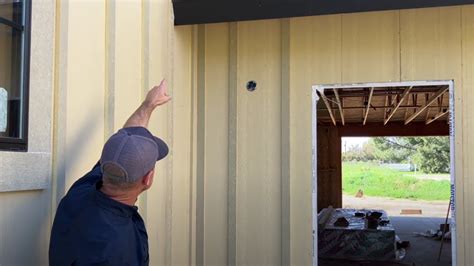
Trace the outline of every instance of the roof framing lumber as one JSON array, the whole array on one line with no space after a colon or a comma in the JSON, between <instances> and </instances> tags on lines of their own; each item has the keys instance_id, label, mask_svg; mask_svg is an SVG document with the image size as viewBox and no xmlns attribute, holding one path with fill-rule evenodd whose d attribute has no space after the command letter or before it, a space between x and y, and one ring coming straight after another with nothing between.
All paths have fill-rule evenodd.
<instances>
[{"instance_id":1,"label":"roof framing lumber","mask_svg":"<svg viewBox=\"0 0 474 266\"><path fill-rule=\"evenodd\" d=\"M364 126L366 123L367 119L371 104L371 102L374 90L374 88L373 86L370 90L369 96L368 99L365 113L363 123Z\"/></svg>"},{"instance_id":2,"label":"roof framing lumber","mask_svg":"<svg viewBox=\"0 0 474 266\"><path fill-rule=\"evenodd\" d=\"M340 115L342 124L343 126L345 125L344 112L342 106L341 100L339 96L339 94L337 90L337 89L333 88L335 89L333 89L336 100L336 104L337 103Z\"/></svg>"},{"instance_id":3,"label":"roof framing lumber","mask_svg":"<svg viewBox=\"0 0 474 266\"><path fill-rule=\"evenodd\" d=\"M409 111L410 111L410 107L414 107L413 112L416 112L417 107L417 95L419 94L411 94L410 92L411 97L409 96L407 100L407 106L400 106L402 107L406 107L405 111L405 115L404 119L405 121L408 117ZM410 105L410 97L412 100L412 106L408 106Z\"/></svg>"},{"instance_id":4,"label":"roof framing lumber","mask_svg":"<svg viewBox=\"0 0 474 266\"><path fill-rule=\"evenodd\" d=\"M426 113L426 117L425 121L427 121L430 117L430 110L431 112L430 108L427 108ZM430 93L426 93L425 98L425 103L427 103L429 101L431 93L430 95Z\"/></svg>"},{"instance_id":5,"label":"roof framing lumber","mask_svg":"<svg viewBox=\"0 0 474 266\"><path fill-rule=\"evenodd\" d=\"M319 94L321 98L322 98L325 105L329 113L331 119L334 126L336 126L336 121L331 107L328 99L324 93L324 90L320 91L319 90Z\"/></svg>"},{"instance_id":6,"label":"roof framing lumber","mask_svg":"<svg viewBox=\"0 0 474 266\"><path fill-rule=\"evenodd\" d=\"M441 89L428 99L428 100L425 104L425 105L420 108L413 114L407 119L405 121L405 125L406 125L412 121L419 115L434 102L449 89L449 86L443 86Z\"/></svg>"},{"instance_id":7,"label":"roof framing lumber","mask_svg":"<svg viewBox=\"0 0 474 266\"><path fill-rule=\"evenodd\" d=\"M449 113L449 109L448 109L444 111L439 113L433 117L429 118L425 123L427 125L428 125L440 118Z\"/></svg>"},{"instance_id":8,"label":"roof framing lumber","mask_svg":"<svg viewBox=\"0 0 474 266\"><path fill-rule=\"evenodd\" d=\"M443 100L444 94L442 94L437 100L438 104L437 109L438 109L438 113L434 116L429 116L428 114L425 124L428 125L440 118L449 113L449 108L443 108ZM429 109L427 110L429 111ZM429 112L427 113L429 114Z\"/></svg>"},{"instance_id":9,"label":"roof framing lumber","mask_svg":"<svg viewBox=\"0 0 474 266\"><path fill-rule=\"evenodd\" d=\"M402 103L409 95L409 93L413 87L414 86L409 86L411 87L407 87L402 94L401 98L400 98L395 106L391 111L390 113L384 121L384 125L386 125L390 120L398 109Z\"/></svg>"}]
</instances>

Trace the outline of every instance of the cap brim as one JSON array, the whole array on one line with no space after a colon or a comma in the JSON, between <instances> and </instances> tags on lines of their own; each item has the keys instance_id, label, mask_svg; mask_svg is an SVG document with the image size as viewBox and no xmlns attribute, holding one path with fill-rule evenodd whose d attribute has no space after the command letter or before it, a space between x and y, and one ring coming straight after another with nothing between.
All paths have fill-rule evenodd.
<instances>
[{"instance_id":1,"label":"cap brim","mask_svg":"<svg viewBox=\"0 0 474 266\"><path fill-rule=\"evenodd\" d=\"M158 147L158 152L159 154L157 160L158 161L162 159L168 155L169 151L169 149L166 143L161 139L157 137L153 136L153 138Z\"/></svg>"}]
</instances>

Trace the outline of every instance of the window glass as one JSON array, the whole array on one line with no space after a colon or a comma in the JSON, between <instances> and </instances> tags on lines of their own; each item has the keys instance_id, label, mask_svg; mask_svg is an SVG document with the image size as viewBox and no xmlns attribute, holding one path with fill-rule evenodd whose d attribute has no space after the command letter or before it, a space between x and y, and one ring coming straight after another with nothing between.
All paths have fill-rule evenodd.
<instances>
[{"instance_id":1,"label":"window glass","mask_svg":"<svg viewBox=\"0 0 474 266\"><path fill-rule=\"evenodd\" d=\"M26 148L27 118L27 84L26 80L27 76L27 40L29 36L27 25L27 15L25 2L17 0L0 0L0 148L17 149L21 149Z\"/></svg>"}]
</instances>

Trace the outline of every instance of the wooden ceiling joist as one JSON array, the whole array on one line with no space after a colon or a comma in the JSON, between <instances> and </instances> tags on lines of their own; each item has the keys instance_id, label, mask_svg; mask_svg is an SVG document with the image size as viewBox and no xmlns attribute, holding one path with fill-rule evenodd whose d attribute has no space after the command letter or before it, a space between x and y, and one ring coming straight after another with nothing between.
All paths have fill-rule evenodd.
<instances>
[{"instance_id":1,"label":"wooden ceiling joist","mask_svg":"<svg viewBox=\"0 0 474 266\"><path fill-rule=\"evenodd\" d=\"M388 115L386 119L384 119L384 125L386 125L390 120L398 109L402 103L409 95L410 90L414 87L412 86L410 86L405 89L400 98L394 107Z\"/></svg>"},{"instance_id":2,"label":"wooden ceiling joist","mask_svg":"<svg viewBox=\"0 0 474 266\"><path fill-rule=\"evenodd\" d=\"M411 98L410 95L407 100L407 106L406 106L404 119L405 121L408 117L409 112L411 108L410 107L410 97L412 100L412 106L414 109L413 113L414 111L415 113L418 106L417 105L417 95L419 94L411 94ZM402 105L401 107L403 107Z\"/></svg>"},{"instance_id":3,"label":"wooden ceiling joist","mask_svg":"<svg viewBox=\"0 0 474 266\"><path fill-rule=\"evenodd\" d=\"M438 112L442 112L443 99L444 95L445 94L441 95L438 99Z\"/></svg>"},{"instance_id":4,"label":"wooden ceiling joist","mask_svg":"<svg viewBox=\"0 0 474 266\"><path fill-rule=\"evenodd\" d=\"M363 125L365 125L367 121L368 114L370 109L372 98L374 90L374 88L373 86L370 90L369 96L368 98L367 105L365 111L364 119L363 121Z\"/></svg>"},{"instance_id":5,"label":"wooden ceiling joist","mask_svg":"<svg viewBox=\"0 0 474 266\"><path fill-rule=\"evenodd\" d=\"M425 124L428 125L440 118L449 113L449 109L446 110L439 113L433 117L432 117L427 120L426 120Z\"/></svg>"},{"instance_id":6,"label":"wooden ceiling joist","mask_svg":"<svg viewBox=\"0 0 474 266\"><path fill-rule=\"evenodd\" d=\"M342 124L344 126L345 124L344 113L340 97L339 96L338 90L337 89L333 89L336 100L336 104L337 103L340 115Z\"/></svg>"},{"instance_id":7,"label":"wooden ceiling joist","mask_svg":"<svg viewBox=\"0 0 474 266\"><path fill-rule=\"evenodd\" d=\"M331 107L328 99L324 93L324 91L320 91L319 94L320 97L322 98L325 105L327 109L330 116L332 122L335 127L336 125L336 121Z\"/></svg>"},{"instance_id":8,"label":"wooden ceiling joist","mask_svg":"<svg viewBox=\"0 0 474 266\"><path fill-rule=\"evenodd\" d=\"M444 86L439 90L432 96L426 101L425 105L424 105L421 107L413 114L408 118L406 119L404 124L406 125L412 121L418 116L425 110L433 103L450 88L448 86Z\"/></svg>"},{"instance_id":9,"label":"wooden ceiling joist","mask_svg":"<svg viewBox=\"0 0 474 266\"><path fill-rule=\"evenodd\" d=\"M426 112L426 116L425 121L427 121L430 117L430 110L431 112L430 108L427 108ZM430 93L426 93L425 96L425 102L426 104L429 100L431 95ZM436 99L439 100L439 99L440 98Z\"/></svg>"},{"instance_id":10,"label":"wooden ceiling joist","mask_svg":"<svg viewBox=\"0 0 474 266\"><path fill-rule=\"evenodd\" d=\"M437 109L438 109L438 113L434 116L429 116L429 112L427 112L427 118L425 124L428 125L440 118L449 113L449 107L443 107L443 100L444 94L442 94L437 100L438 104ZM430 110L428 107L428 111Z\"/></svg>"},{"instance_id":11,"label":"wooden ceiling joist","mask_svg":"<svg viewBox=\"0 0 474 266\"><path fill-rule=\"evenodd\" d=\"M384 106L387 106L389 102L389 96L387 96L389 95L385 96L385 101ZM388 108L384 107L384 115L383 119L385 120L387 116L387 109Z\"/></svg>"}]
</instances>

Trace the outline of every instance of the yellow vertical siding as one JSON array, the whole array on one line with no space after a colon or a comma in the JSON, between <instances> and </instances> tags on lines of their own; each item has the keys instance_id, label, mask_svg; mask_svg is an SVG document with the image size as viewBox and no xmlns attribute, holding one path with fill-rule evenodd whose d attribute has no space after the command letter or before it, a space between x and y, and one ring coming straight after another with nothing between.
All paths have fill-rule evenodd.
<instances>
[{"instance_id":1,"label":"yellow vertical siding","mask_svg":"<svg viewBox=\"0 0 474 266\"><path fill-rule=\"evenodd\" d=\"M205 70L205 82L204 86L205 98L203 109L205 113L204 150L202 154L205 160L204 165L204 196L203 238L202 247L204 255L203 265L225 265L227 261L227 219L228 157L228 125L229 49L229 26L225 24L214 24L205 26Z\"/></svg>"},{"instance_id":2,"label":"yellow vertical siding","mask_svg":"<svg viewBox=\"0 0 474 266\"><path fill-rule=\"evenodd\" d=\"M126 120L141 102L142 98L142 5L140 1L116 1L114 4L114 14L110 14L115 26L115 30L108 40L108 47L113 46L113 53L108 55L113 58L114 63L113 68L109 70L114 72L114 85L112 89L114 94L114 114L113 118L114 124L114 132L123 126ZM102 57L104 57L104 48L102 48ZM104 101L103 97L99 100Z\"/></svg>"},{"instance_id":3,"label":"yellow vertical siding","mask_svg":"<svg viewBox=\"0 0 474 266\"><path fill-rule=\"evenodd\" d=\"M404 10L400 11L401 31L401 48L402 80L412 80L455 79L456 85L460 87L461 65L461 7L450 7L448 8L437 8L410 10Z\"/></svg>"},{"instance_id":4,"label":"yellow vertical siding","mask_svg":"<svg viewBox=\"0 0 474 266\"><path fill-rule=\"evenodd\" d=\"M380 12L349 14L342 15L342 82L345 83L386 81L397 81L400 79L399 16L399 11L387 11L385 12ZM318 40L323 42L323 39Z\"/></svg>"},{"instance_id":5,"label":"yellow vertical siding","mask_svg":"<svg viewBox=\"0 0 474 266\"><path fill-rule=\"evenodd\" d=\"M170 94L173 95L172 64L172 34L174 33L171 21L171 12L172 14L171 2L164 0L158 1L145 1L143 5L143 49L142 53L143 59L143 90L147 90L151 86L159 84L162 78L166 78L170 85ZM170 265L171 255L171 251L169 243L171 242L171 216L169 212L171 209L171 185L173 178L171 174L171 160L168 159L157 164L154 185L145 194L140 197L140 211L145 220L149 237L150 260L153 265ZM170 131L172 130L170 118L172 111L171 103L165 107L157 109L151 118L149 127L152 132L161 137L168 143L172 140Z\"/></svg>"},{"instance_id":6,"label":"yellow vertical siding","mask_svg":"<svg viewBox=\"0 0 474 266\"><path fill-rule=\"evenodd\" d=\"M470 151L473 126L470 104L474 82L474 6L364 13L179 27L173 27L171 2L167 1L72 1L57 2L58 22L56 30L56 68L54 143L55 154L53 191L0 194L2 217L29 217L20 223L1 218L0 239L22 238L21 245L33 236L38 240L25 246L34 254L30 257L45 265L49 230L27 229L14 237L13 224L24 229L33 221L42 229L49 228L50 213L37 211L47 207L53 195L53 209L72 183L89 169L97 160L106 137L122 125L149 88L164 77L168 79L173 101L156 112L151 119L150 128L169 143L171 152L167 159L158 163L154 186L139 199L140 211L145 219L149 234L151 265L225 264L308 265L312 264L311 168L311 85L332 83L407 80L454 79L456 99L457 249L458 266L474 264L474 228L472 208L474 183L469 177L474 171ZM8 253L5 263L19 259L2 241L0 245L0 254ZM257 90L249 93L245 87L248 80L257 81Z\"/></svg>"},{"instance_id":7,"label":"yellow vertical siding","mask_svg":"<svg viewBox=\"0 0 474 266\"><path fill-rule=\"evenodd\" d=\"M62 55L66 80L61 89L64 95L63 110L58 110L67 116L62 126L65 131L65 153L58 156L64 156L66 163L60 167L65 167L65 187L57 188L64 193L74 181L85 173L85 170L92 168L99 158L104 137L104 100L105 66L104 48L105 42L105 6L104 2L86 1L69 1L66 6L67 10L66 24L59 32L68 36L65 50Z\"/></svg>"},{"instance_id":8,"label":"yellow vertical siding","mask_svg":"<svg viewBox=\"0 0 474 266\"><path fill-rule=\"evenodd\" d=\"M449 8L435 8L416 10L406 10L400 11L401 27L401 50L402 80L438 80L445 79L454 80L455 105L456 145L455 157L456 187L457 187L456 198L457 240L457 259L458 265L470 265L464 258L473 252L464 249L470 248L466 241L466 232L470 230L468 225L465 221L469 204L464 195L468 195L469 191L465 186L467 178L464 172L463 165L467 166L465 147L463 143L463 117L469 115L462 109L465 89L463 84L462 71L463 65L461 52L462 42L461 7L451 7Z\"/></svg>"},{"instance_id":9,"label":"yellow vertical siding","mask_svg":"<svg viewBox=\"0 0 474 266\"><path fill-rule=\"evenodd\" d=\"M191 182L192 174L191 164L192 156L191 152L192 142L192 106L193 100L191 75L192 75L192 26L183 26L176 28L175 43L175 49L182 52L174 54L174 65L179 66L174 73L172 110L173 114L173 129L171 157L173 164L172 172L173 176L172 183L172 225L171 232L172 236L171 243L165 243L171 246L171 264L179 265L190 264L189 246L191 242L190 233L191 206L190 199Z\"/></svg>"},{"instance_id":10,"label":"yellow vertical siding","mask_svg":"<svg viewBox=\"0 0 474 266\"><path fill-rule=\"evenodd\" d=\"M455 102L456 112L456 166L458 237L457 259L460 265L468 265L471 259L468 251L471 235L469 230L471 221L468 217L470 183L466 179L466 171L471 171L466 163L470 158L462 147L466 145L468 124L464 118L469 110L465 101L468 89L464 83L470 81L472 18L472 7L451 7L410 10L375 12L289 19L288 33L280 32L275 28L285 29L286 20L277 20L233 23L227 25L238 28L236 36L229 35L230 49L229 53L206 48L205 59L213 58L205 63L206 76L219 73L215 68L224 62L227 55L232 59L232 41L237 42L235 67L229 66L229 78L236 76L236 111L228 113L228 117L220 117L205 126L206 136L214 125L237 119L236 130L236 223L237 231L235 241L230 238L230 244L236 243L236 264L273 262L280 265L284 256L270 260L268 254L285 246L283 238L276 245L266 245L266 236L279 228L282 238L286 229L282 223L284 216L273 223L274 227L265 227L263 232L253 220L254 215L260 215L261 219L265 220L264 208L276 208L281 216L288 211L290 218L290 263L309 265L312 259L311 212L311 86L318 84L368 82L382 82L406 80L428 80L453 79L455 83ZM268 150L268 145L279 146L273 152L283 152L289 158L290 204L288 208L281 201L285 191L285 183L280 183L284 173L276 171L270 172L272 165L264 155ZM265 200L260 183L267 180L280 186L278 196L272 195L272 200ZM283 130L275 130L263 139L261 133L276 127L289 123L289 134L282 134ZM246 92L243 86L250 79L256 80L258 85L257 91L252 93ZM223 36L206 39L206 47L221 45ZM270 81L275 82L272 93L259 92L259 88ZM220 147L220 143L206 143L205 154ZM282 99L284 82L289 83L288 99ZM216 103L205 101L204 108L217 108ZM205 199L211 192L223 189L216 186L206 190ZM285 139L276 143L274 138L289 138L289 146L285 147ZM204 253L212 252L205 237ZM280 113L287 107L290 113L288 119ZM227 212L232 210L232 202L228 202ZM211 90L206 78L205 91ZM251 243L247 235L256 235ZM218 80L225 84L227 75ZM289 39L289 49L282 46ZM229 90L233 89L232 80L229 80ZM290 67L283 65L287 57ZM280 121L273 120L275 115L279 116ZM232 137L232 128L228 127L229 133ZM228 147L232 150L232 138ZM270 160L279 160L277 155ZM225 171L227 164L220 169ZM232 220L228 225L232 229ZM206 201L204 208L210 203Z\"/></svg>"},{"instance_id":11,"label":"yellow vertical siding","mask_svg":"<svg viewBox=\"0 0 474 266\"><path fill-rule=\"evenodd\" d=\"M311 127L312 111L311 86L315 84L340 83L342 74L341 36L342 22L341 15L327 16L291 19L290 24L290 143L290 208L291 218L290 222L291 232L290 242L291 254L291 264L304 265L312 265L312 238L308 234L312 229L312 208L311 204L312 182L311 164L312 160L312 131Z\"/></svg>"},{"instance_id":12,"label":"yellow vertical siding","mask_svg":"<svg viewBox=\"0 0 474 266\"><path fill-rule=\"evenodd\" d=\"M461 193L457 192L457 226L460 231L457 235L459 239L458 242L458 265L470 265L474 264L474 249L472 244L474 241L474 192L474 163L474 156L472 152L472 147L474 147L474 120L472 103L474 99L474 6L464 6L461 11L462 15L462 78L463 88L457 90L459 96L456 96L457 103L456 108L457 113L462 112L462 120L456 119L456 129L462 128L462 138L457 141L457 149L463 147L462 150L456 151L456 170L458 175L457 188Z\"/></svg>"},{"instance_id":13,"label":"yellow vertical siding","mask_svg":"<svg viewBox=\"0 0 474 266\"><path fill-rule=\"evenodd\" d=\"M281 86L280 21L275 20L260 22L243 22L238 24L237 55L237 178L236 196L237 252L236 262L240 265L245 264L276 265L280 264L280 228L281 224L280 191L280 91ZM258 88L253 92L247 91L245 85L250 80L255 80Z\"/></svg>"},{"instance_id":14,"label":"yellow vertical siding","mask_svg":"<svg viewBox=\"0 0 474 266\"><path fill-rule=\"evenodd\" d=\"M191 263L192 219L192 161L193 129L192 58L194 53L193 42L193 27L173 28L172 9L170 1L115 1L101 2L79 1L65 1L57 4L60 17L57 34L58 72L58 85L55 106L59 116L55 122L55 155L58 161L53 168L57 176L53 182L56 198L53 203L54 208L73 182L89 170L99 158L103 143L115 131L121 127L129 116L137 107L150 87L158 84L165 77L168 81L173 101L155 112L150 121L150 129L169 143L171 152L167 159L158 163L153 187L141 197L138 203L149 232L150 255L153 265L166 265L187 264Z\"/></svg>"}]
</instances>

